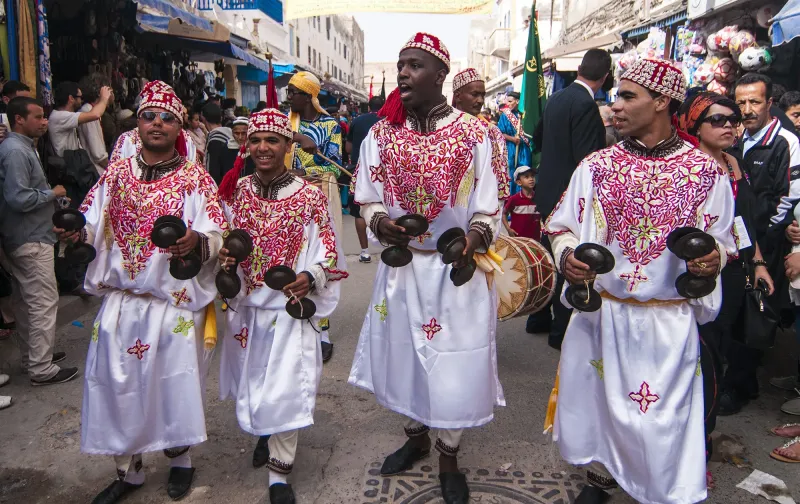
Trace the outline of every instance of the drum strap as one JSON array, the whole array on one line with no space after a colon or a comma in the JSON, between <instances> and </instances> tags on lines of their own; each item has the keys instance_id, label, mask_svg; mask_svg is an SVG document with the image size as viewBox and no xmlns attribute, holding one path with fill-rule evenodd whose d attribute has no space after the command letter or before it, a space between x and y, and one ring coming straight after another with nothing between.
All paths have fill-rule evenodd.
<instances>
[{"instance_id":1,"label":"drum strap","mask_svg":"<svg viewBox=\"0 0 800 504\"><path fill-rule=\"evenodd\" d=\"M665 300L653 299L645 301L641 301L631 298L619 298L605 291L600 292L601 297L624 304L634 305L635 306L645 306L649 307L678 305L687 302L687 299L679 299Z\"/></svg>"}]
</instances>

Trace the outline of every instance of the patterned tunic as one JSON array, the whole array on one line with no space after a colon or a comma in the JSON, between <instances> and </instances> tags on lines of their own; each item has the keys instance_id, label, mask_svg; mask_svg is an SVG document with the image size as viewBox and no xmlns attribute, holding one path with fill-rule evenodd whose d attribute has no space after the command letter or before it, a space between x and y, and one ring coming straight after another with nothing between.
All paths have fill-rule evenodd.
<instances>
[{"instance_id":1,"label":"patterned tunic","mask_svg":"<svg viewBox=\"0 0 800 504\"><path fill-rule=\"evenodd\" d=\"M328 116L321 116L313 121L301 120L299 132L311 138L323 154L340 165L342 164L342 137L340 124L332 117ZM339 169L316 154L310 154L297 147L294 154L293 169L304 169L308 175L318 175L324 172L333 172L338 178Z\"/></svg>"}]
</instances>

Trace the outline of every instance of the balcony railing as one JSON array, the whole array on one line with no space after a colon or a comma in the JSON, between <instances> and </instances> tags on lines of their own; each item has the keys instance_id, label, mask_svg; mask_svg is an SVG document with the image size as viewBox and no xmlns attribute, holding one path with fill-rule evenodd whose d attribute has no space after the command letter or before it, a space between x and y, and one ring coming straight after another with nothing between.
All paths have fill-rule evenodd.
<instances>
[{"instance_id":1,"label":"balcony railing","mask_svg":"<svg viewBox=\"0 0 800 504\"><path fill-rule=\"evenodd\" d=\"M213 10L213 5L216 4L223 10L259 10L274 20L280 23L283 23L283 6L281 0L197 0L197 8L200 10Z\"/></svg>"},{"instance_id":2,"label":"balcony railing","mask_svg":"<svg viewBox=\"0 0 800 504\"><path fill-rule=\"evenodd\" d=\"M498 28L491 33L488 42L488 51L490 55L504 59L508 59L510 53L511 43L511 34L510 29L502 28Z\"/></svg>"}]
</instances>

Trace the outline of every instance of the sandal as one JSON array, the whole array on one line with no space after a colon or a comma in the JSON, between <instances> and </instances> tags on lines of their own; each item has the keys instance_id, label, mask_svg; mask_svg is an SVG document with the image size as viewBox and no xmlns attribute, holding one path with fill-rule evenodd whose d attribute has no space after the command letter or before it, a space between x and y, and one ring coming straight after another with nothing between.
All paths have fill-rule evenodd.
<instances>
[{"instance_id":1,"label":"sandal","mask_svg":"<svg viewBox=\"0 0 800 504\"><path fill-rule=\"evenodd\" d=\"M785 438L795 437L793 436L787 436L779 434L778 433L777 431L783 429L787 429L793 427L800 427L800 423L790 423L769 429L769 432L775 436Z\"/></svg>"},{"instance_id":2,"label":"sandal","mask_svg":"<svg viewBox=\"0 0 800 504\"><path fill-rule=\"evenodd\" d=\"M777 449L785 449L796 444L800 443L800 437L796 437L786 442L782 447L774 449L770 454L770 457L777 460L788 463L800 463L800 458L795 459L784 456L777 453Z\"/></svg>"}]
</instances>

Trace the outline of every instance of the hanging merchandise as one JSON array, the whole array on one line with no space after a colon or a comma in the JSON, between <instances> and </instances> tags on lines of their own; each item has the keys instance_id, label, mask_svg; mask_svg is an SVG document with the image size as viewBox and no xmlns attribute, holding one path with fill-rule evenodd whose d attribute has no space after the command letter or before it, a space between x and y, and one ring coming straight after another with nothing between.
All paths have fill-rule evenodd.
<instances>
[{"instance_id":1,"label":"hanging merchandise","mask_svg":"<svg viewBox=\"0 0 800 504\"><path fill-rule=\"evenodd\" d=\"M225 93L225 80L223 74L225 64L223 58L214 62L214 65L216 73L216 77L214 83L214 88L220 93Z\"/></svg>"},{"instance_id":2,"label":"hanging merchandise","mask_svg":"<svg viewBox=\"0 0 800 504\"><path fill-rule=\"evenodd\" d=\"M751 31L745 30L741 30L732 37L728 45L730 53L734 61L737 61L742 52L747 49L756 45L755 35Z\"/></svg>"},{"instance_id":3,"label":"hanging merchandise","mask_svg":"<svg viewBox=\"0 0 800 504\"><path fill-rule=\"evenodd\" d=\"M761 28L769 28L769 21L780 12L780 7L774 3L770 3L762 6L756 10L753 16L758 24Z\"/></svg>"},{"instance_id":4,"label":"hanging merchandise","mask_svg":"<svg viewBox=\"0 0 800 504\"><path fill-rule=\"evenodd\" d=\"M714 75L713 66L711 63L703 62L697 69L694 74L695 84L700 85L706 85L710 83L713 79Z\"/></svg>"},{"instance_id":5,"label":"hanging merchandise","mask_svg":"<svg viewBox=\"0 0 800 504\"><path fill-rule=\"evenodd\" d=\"M714 92L723 95L727 95L730 89L728 85L717 80L712 80L707 87L707 91Z\"/></svg>"},{"instance_id":6,"label":"hanging merchandise","mask_svg":"<svg viewBox=\"0 0 800 504\"><path fill-rule=\"evenodd\" d=\"M721 83L729 83L735 81L736 77L736 64L732 58L726 57L720 59L713 67L714 79Z\"/></svg>"},{"instance_id":7,"label":"hanging merchandise","mask_svg":"<svg viewBox=\"0 0 800 504\"><path fill-rule=\"evenodd\" d=\"M50 60L50 50L47 17L43 0L37 0L36 6L38 33L39 65L39 82L42 100L45 105L51 105L54 103L52 85L52 76Z\"/></svg>"},{"instance_id":8,"label":"hanging merchandise","mask_svg":"<svg viewBox=\"0 0 800 504\"><path fill-rule=\"evenodd\" d=\"M18 48L16 35L17 31L16 13L15 0L8 0L7 7L7 50L9 65L9 70L7 77L11 80L19 80L19 72L17 48Z\"/></svg>"},{"instance_id":9,"label":"hanging merchandise","mask_svg":"<svg viewBox=\"0 0 800 504\"><path fill-rule=\"evenodd\" d=\"M37 48L38 44L35 40L35 21L33 15L33 11L29 0L17 0L17 18L18 24L17 28L18 40L19 45L18 50L20 70L19 80L33 90L37 88L38 79L36 70L38 61L37 54Z\"/></svg>"},{"instance_id":10,"label":"hanging merchandise","mask_svg":"<svg viewBox=\"0 0 800 504\"><path fill-rule=\"evenodd\" d=\"M743 70L748 71L762 71L768 69L772 62L772 56L766 47L751 47L742 52L739 59L739 63Z\"/></svg>"}]
</instances>

